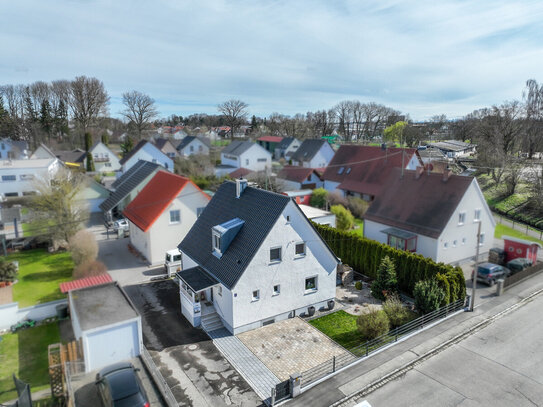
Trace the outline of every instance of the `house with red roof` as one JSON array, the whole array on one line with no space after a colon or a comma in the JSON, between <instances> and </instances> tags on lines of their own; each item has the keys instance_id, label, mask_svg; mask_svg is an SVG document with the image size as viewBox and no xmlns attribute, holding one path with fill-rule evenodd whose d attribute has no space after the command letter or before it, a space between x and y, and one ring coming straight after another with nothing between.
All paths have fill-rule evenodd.
<instances>
[{"instance_id":1,"label":"house with red roof","mask_svg":"<svg viewBox=\"0 0 543 407\"><path fill-rule=\"evenodd\" d=\"M282 184L283 191L294 191L304 189L313 189L323 187L323 182L321 176L315 169L296 166L286 166L281 169L277 175L277 181Z\"/></svg>"},{"instance_id":2,"label":"house with red roof","mask_svg":"<svg viewBox=\"0 0 543 407\"><path fill-rule=\"evenodd\" d=\"M153 177L123 211L124 216L128 219L131 243L147 260L151 264L159 264L163 262L166 251L174 248L179 240L183 239L209 201L210 197L194 184L190 179L161 170Z\"/></svg>"},{"instance_id":3,"label":"house with red roof","mask_svg":"<svg viewBox=\"0 0 543 407\"><path fill-rule=\"evenodd\" d=\"M324 188L331 192L339 191L344 196L355 196L370 201L380 194L392 169L404 167L404 169L413 170L423 165L419 155L416 149L387 148L353 145L342 145L336 153L323 174Z\"/></svg>"},{"instance_id":4,"label":"house with red roof","mask_svg":"<svg viewBox=\"0 0 543 407\"><path fill-rule=\"evenodd\" d=\"M276 136L262 136L256 140L257 144L258 144L267 150L271 153L274 154L276 149L282 141L284 137Z\"/></svg>"}]
</instances>

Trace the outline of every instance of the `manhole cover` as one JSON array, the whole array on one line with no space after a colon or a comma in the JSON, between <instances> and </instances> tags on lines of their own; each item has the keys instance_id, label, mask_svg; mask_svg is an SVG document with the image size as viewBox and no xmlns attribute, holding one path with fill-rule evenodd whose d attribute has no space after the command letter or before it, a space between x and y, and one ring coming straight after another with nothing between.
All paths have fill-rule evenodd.
<instances>
[{"instance_id":1,"label":"manhole cover","mask_svg":"<svg viewBox=\"0 0 543 407\"><path fill-rule=\"evenodd\" d=\"M196 345L192 344L194 345L189 345L188 348L191 352L192 351L197 350L198 349L198 345Z\"/></svg>"}]
</instances>

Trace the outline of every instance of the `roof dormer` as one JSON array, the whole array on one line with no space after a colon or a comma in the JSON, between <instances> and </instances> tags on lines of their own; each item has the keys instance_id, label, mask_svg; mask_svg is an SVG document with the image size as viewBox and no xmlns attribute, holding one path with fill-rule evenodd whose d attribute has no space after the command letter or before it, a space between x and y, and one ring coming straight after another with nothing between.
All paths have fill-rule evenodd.
<instances>
[{"instance_id":1,"label":"roof dormer","mask_svg":"<svg viewBox=\"0 0 543 407\"><path fill-rule=\"evenodd\" d=\"M235 218L228 221L218 225L212 227L212 247L213 253L216 257L221 258L228 248L238 233L241 229L245 222L239 218Z\"/></svg>"}]
</instances>

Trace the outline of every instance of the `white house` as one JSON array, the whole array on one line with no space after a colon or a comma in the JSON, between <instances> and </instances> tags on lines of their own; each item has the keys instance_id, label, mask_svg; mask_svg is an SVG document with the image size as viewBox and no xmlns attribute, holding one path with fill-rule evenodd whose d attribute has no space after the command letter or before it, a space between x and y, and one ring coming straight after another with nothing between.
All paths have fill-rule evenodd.
<instances>
[{"instance_id":1,"label":"white house","mask_svg":"<svg viewBox=\"0 0 543 407\"><path fill-rule=\"evenodd\" d=\"M480 223L481 229L480 253L483 257L493 245L495 222L475 177L453 175L448 172L442 173L429 173L420 168L416 171L405 171L402 178L401 169L394 169L380 195L375 198L365 215L364 226L364 236L399 249L415 252L439 262L458 264L473 258L476 254L477 232Z\"/></svg>"},{"instance_id":2,"label":"white house","mask_svg":"<svg viewBox=\"0 0 543 407\"><path fill-rule=\"evenodd\" d=\"M299 208L289 197L248 186L245 180L223 183L187 235L178 246L182 254L182 271L177 273L180 284L181 312L195 326L202 325L208 332L225 326L231 333L236 334L304 313L312 314L316 309L328 309L332 307L335 296L337 258L315 230Z\"/></svg>"},{"instance_id":3,"label":"white house","mask_svg":"<svg viewBox=\"0 0 543 407\"><path fill-rule=\"evenodd\" d=\"M299 204L299 206L302 211L307 218L316 223L333 227L336 227L336 215L331 212L307 205Z\"/></svg>"},{"instance_id":4,"label":"white house","mask_svg":"<svg viewBox=\"0 0 543 407\"><path fill-rule=\"evenodd\" d=\"M45 180L49 180L54 177L63 164L56 158L47 158L45 159L4 160L0 160L0 195L4 198L31 195L36 194L36 183Z\"/></svg>"},{"instance_id":5,"label":"white house","mask_svg":"<svg viewBox=\"0 0 543 407\"><path fill-rule=\"evenodd\" d=\"M310 168L325 168L330 162L334 155L334 151L328 142L328 141L321 139L305 139L295 152L291 155L290 160L292 160L292 165Z\"/></svg>"},{"instance_id":6,"label":"white house","mask_svg":"<svg viewBox=\"0 0 543 407\"><path fill-rule=\"evenodd\" d=\"M187 136L183 138L176 148L180 156L187 157L198 154L203 155L209 155L210 144L205 138L201 137Z\"/></svg>"},{"instance_id":7,"label":"white house","mask_svg":"<svg viewBox=\"0 0 543 407\"><path fill-rule=\"evenodd\" d=\"M2 138L0 141L0 159L28 159L30 155L29 147L27 142L22 140L14 140L7 138Z\"/></svg>"},{"instance_id":8,"label":"white house","mask_svg":"<svg viewBox=\"0 0 543 407\"><path fill-rule=\"evenodd\" d=\"M128 206L124 209L123 214L129 220L130 240L133 246L144 255L150 264L156 264L163 263L166 251L175 248L178 241L185 237L199 215L208 203L210 198L191 181L187 178L161 170L157 172L154 176Z\"/></svg>"},{"instance_id":9,"label":"white house","mask_svg":"<svg viewBox=\"0 0 543 407\"><path fill-rule=\"evenodd\" d=\"M475 152L476 145L471 144L467 143L457 140L447 140L430 144L430 147L436 148L438 149L449 158L455 158L468 155Z\"/></svg>"},{"instance_id":10,"label":"white house","mask_svg":"<svg viewBox=\"0 0 543 407\"><path fill-rule=\"evenodd\" d=\"M267 171L271 170L271 164L272 154L264 148L257 144L249 141L241 141L237 140L232 142L221 151L221 165L216 168L216 175L220 176L223 175L228 174L239 168L245 168L254 171Z\"/></svg>"},{"instance_id":11,"label":"white house","mask_svg":"<svg viewBox=\"0 0 543 407\"><path fill-rule=\"evenodd\" d=\"M154 145L165 154L169 157L174 160L177 156L178 158L178 153L174 145L170 139L164 138L160 138L160 137L154 139Z\"/></svg>"},{"instance_id":12,"label":"white house","mask_svg":"<svg viewBox=\"0 0 543 407\"><path fill-rule=\"evenodd\" d=\"M121 168L120 160L118 156L103 143L102 142L98 142L93 145L89 151L92 155L95 169L96 172L106 172L119 171Z\"/></svg>"},{"instance_id":13,"label":"white house","mask_svg":"<svg viewBox=\"0 0 543 407\"><path fill-rule=\"evenodd\" d=\"M172 159L166 155L152 143L142 139L124 158L120 160L120 165L121 163L123 173L127 171L135 164L139 161L143 160L159 164L160 165L170 172L174 172L174 164Z\"/></svg>"},{"instance_id":14,"label":"white house","mask_svg":"<svg viewBox=\"0 0 543 407\"><path fill-rule=\"evenodd\" d=\"M323 182L321 176L318 171L312 168L290 166L286 166L281 169L277 175L277 182L281 184L283 191L288 191L306 189L313 189L323 187Z\"/></svg>"},{"instance_id":15,"label":"white house","mask_svg":"<svg viewBox=\"0 0 543 407\"><path fill-rule=\"evenodd\" d=\"M285 137L277 146L274 153L276 159L283 158L289 160L291 156L295 153L300 146L301 145L301 141L295 138L289 137Z\"/></svg>"}]
</instances>

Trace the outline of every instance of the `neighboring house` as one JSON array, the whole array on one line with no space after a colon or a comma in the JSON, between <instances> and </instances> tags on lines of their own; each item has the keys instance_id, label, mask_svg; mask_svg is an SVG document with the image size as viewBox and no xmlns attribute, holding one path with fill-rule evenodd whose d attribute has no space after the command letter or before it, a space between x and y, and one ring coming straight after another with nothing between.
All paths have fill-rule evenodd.
<instances>
[{"instance_id":1,"label":"neighboring house","mask_svg":"<svg viewBox=\"0 0 543 407\"><path fill-rule=\"evenodd\" d=\"M338 150L323 175L324 187L329 192L337 191L344 196L355 196L370 201L381 192L390 173L394 168L401 167L403 163L405 169L415 170L422 163L416 149L382 148L378 147L351 145L342 145Z\"/></svg>"},{"instance_id":2,"label":"neighboring house","mask_svg":"<svg viewBox=\"0 0 543 407\"><path fill-rule=\"evenodd\" d=\"M203 155L209 155L210 143L206 139L202 137L191 136L187 136L181 140L177 147L177 150L180 156L184 157L188 157L192 155L198 154Z\"/></svg>"},{"instance_id":3,"label":"neighboring house","mask_svg":"<svg viewBox=\"0 0 543 407\"><path fill-rule=\"evenodd\" d=\"M150 180L162 167L157 164L142 160L139 161L126 172L121 175L110 187L111 191L109 197L98 207L104 212L104 218L108 221L118 218L121 214L122 210L128 205Z\"/></svg>"},{"instance_id":4,"label":"neighboring house","mask_svg":"<svg viewBox=\"0 0 543 407\"><path fill-rule=\"evenodd\" d=\"M139 356L143 346L141 317L124 291L116 282L68 291L68 299L72 328L76 340L80 341L83 352L85 372L96 370L111 364Z\"/></svg>"},{"instance_id":5,"label":"neighboring house","mask_svg":"<svg viewBox=\"0 0 543 407\"><path fill-rule=\"evenodd\" d=\"M18 160L23 159L28 159L30 155L29 147L27 141L18 140L14 140L7 138L2 138L0 141L0 159L14 159Z\"/></svg>"},{"instance_id":6,"label":"neighboring house","mask_svg":"<svg viewBox=\"0 0 543 407\"><path fill-rule=\"evenodd\" d=\"M119 171L121 168L120 160L118 156L103 143L102 142L98 142L93 145L89 151L93 159L94 167L96 172L106 172Z\"/></svg>"},{"instance_id":7,"label":"neighboring house","mask_svg":"<svg viewBox=\"0 0 543 407\"><path fill-rule=\"evenodd\" d=\"M43 159L6 160L0 160L0 194L3 198L32 195L36 193L36 183L43 181L48 181L55 176L62 165L60 161L56 158L47 158Z\"/></svg>"},{"instance_id":8,"label":"neighboring house","mask_svg":"<svg viewBox=\"0 0 543 407\"><path fill-rule=\"evenodd\" d=\"M142 139L124 158L120 160L120 165L121 163L123 173L127 171L140 160L143 160L158 164L173 173L174 167L173 160L165 154L152 143Z\"/></svg>"},{"instance_id":9,"label":"neighboring house","mask_svg":"<svg viewBox=\"0 0 543 407\"><path fill-rule=\"evenodd\" d=\"M452 175L449 171L443 174L429 173L420 168L416 171L405 171L402 178L401 169L395 168L391 173L380 195L375 198L365 215L364 226L364 236L399 249L418 253L437 262L458 263L471 259L475 256L478 226L481 222L481 237L480 252L483 257L493 245L495 222L475 177Z\"/></svg>"},{"instance_id":10,"label":"neighboring house","mask_svg":"<svg viewBox=\"0 0 543 407\"><path fill-rule=\"evenodd\" d=\"M448 140L439 142L432 143L428 146L438 149L449 158L455 158L473 153L475 153L476 145L471 144L467 143L457 140Z\"/></svg>"},{"instance_id":11,"label":"neighboring house","mask_svg":"<svg viewBox=\"0 0 543 407\"><path fill-rule=\"evenodd\" d=\"M56 150L54 151L42 143L41 143L31 156L30 159L45 159L56 158L60 160L63 164L70 168L83 168L85 164L86 158L86 154L84 150L77 148L73 150Z\"/></svg>"},{"instance_id":12,"label":"neighboring house","mask_svg":"<svg viewBox=\"0 0 543 407\"><path fill-rule=\"evenodd\" d=\"M307 218L312 221L316 223L333 227L336 227L336 215L331 212L310 206L303 204L298 205L302 211Z\"/></svg>"},{"instance_id":13,"label":"neighboring house","mask_svg":"<svg viewBox=\"0 0 543 407\"><path fill-rule=\"evenodd\" d=\"M283 138L281 142L277 146L274 152L275 159L286 158L284 159L289 160L291 156L295 153L298 148L300 147L301 143L298 139L294 138Z\"/></svg>"},{"instance_id":14,"label":"neighboring house","mask_svg":"<svg viewBox=\"0 0 543 407\"><path fill-rule=\"evenodd\" d=\"M290 159L292 161L292 165L310 168L326 168L334 156L334 151L331 146L326 140L320 139L305 139L298 149L292 155Z\"/></svg>"},{"instance_id":15,"label":"neighboring house","mask_svg":"<svg viewBox=\"0 0 543 407\"><path fill-rule=\"evenodd\" d=\"M273 154L275 154L276 148L279 146L283 139L283 137L275 136L262 136L256 140L257 145L258 144L264 148L268 151Z\"/></svg>"},{"instance_id":16,"label":"neighboring house","mask_svg":"<svg viewBox=\"0 0 543 407\"><path fill-rule=\"evenodd\" d=\"M245 168L239 168L228 174L230 178L234 179L250 177L253 173L254 172Z\"/></svg>"},{"instance_id":17,"label":"neighboring house","mask_svg":"<svg viewBox=\"0 0 543 407\"><path fill-rule=\"evenodd\" d=\"M182 253L183 270L176 274L180 281L181 311L193 326L200 326L209 331L225 326L231 333L236 334L299 315L310 313L316 309L328 309L332 307L335 296L337 258L313 227L298 206L287 196L247 186L245 180L223 183L178 248Z\"/></svg>"},{"instance_id":18,"label":"neighboring house","mask_svg":"<svg viewBox=\"0 0 543 407\"><path fill-rule=\"evenodd\" d=\"M131 243L147 260L151 265L163 263L166 251L176 248L176 242L184 238L200 214L208 203L210 198L191 181L187 178L161 170L157 172L154 176L128 206L122 212L129 222Z\"/></svg>"},{"instance_id":19,"label":"neighboring house","mask_svg":"<svg viewBox=\"0 0 543 407\"><path fill-rule=\"evenodd\" d=\"M173 160L177 157L178 157L178 153L176 149L170 140L165 138L156 138L154 142L155 146L170 158Z\"/></svg>"},{"instance_id":20,"label":"neighboring house","mask_svg":"<svg viewBox=\"0 0 543 407\"><path fill-rule=\"evenodd\" d=\"M77 195L76 200L91 213L101 212L100 206L109 196L109 191L101 184L92 178L86 178L86 184L83 188Z\"/></svg>"},{"instance_id":21,"label":"neighboring house","mask_svg":"<svg viewBox=\"0 0 543 407\"><path fill-rule=\"evenodd\" d=\"M299 205L301 204L308 205L310 204L311 197L313 192L313 190L309 189L303 189L305 190L287 191L281 192L282 194L287 196L289 197Z\"/></svg>"},{"instance_id":22,"label":"neighboring house","mask_svg":"<svg viewBox=\"0 0 543 407\"><path fill-rule=\"evenodd\" d=\"M302 167L290 166L284 166L277 175L277 181L282 184L283 190L290 190L313 189L323 187L323 181L320 174L315 169Z\"/></svg>"},{"instance_id":23,"label":"neighboring house","mask_svg":"<svg viewBox=\"0 0 543 407\"><path fill-rule=\"evenodd\" d=\"M215 171L217 176L226 175L239 168L245 168L252 171L267 171L271 170L271 153L259 145L249 141L233 141L221 151L221 165L217 166Z\"/></svg>"},{"instance_id":24,"label":"neighboring house","mask_svg":"<svg viewBox=\"0 0 543 407\"><path fill-rule=\"evenodd\" d=\"M423 163L424 164L428 164L438 162L447 162L448 160L446 156L440 149L431 147L424 147L418 147L418 153Z\"/></svg>"}]
</instances>

